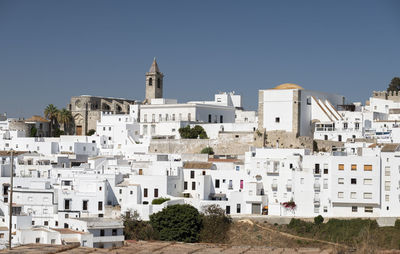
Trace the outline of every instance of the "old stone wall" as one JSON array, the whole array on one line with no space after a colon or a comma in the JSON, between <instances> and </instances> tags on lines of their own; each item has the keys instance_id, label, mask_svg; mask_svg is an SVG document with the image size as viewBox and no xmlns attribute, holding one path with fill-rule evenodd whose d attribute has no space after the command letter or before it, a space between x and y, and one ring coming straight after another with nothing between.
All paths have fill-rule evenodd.
<instances>
[{"instance_id":1,"label":"old stone wall","mask_svg":"<svg viewBox=\"0 0 400 254\"><path fill-rule=\"evenodd\" d=\"M311 137L303 136L297 137L296 133L289 132L283 131L267 131L265 137L265 147L269 147L290 148L305 148L312 149L312 143L313 145L312 139Z\"/></svg>"},{"instance_id":2,"label":"old stone wall","mask_svg":"<svg viewBox=\"0 0 400 254\"><path fill-rule=\"evenodd\" d=\"M181 139L177 140L173 139L156 139L151 140L149 150L150 153L200 153L202 149L208 146L212 147L215 154L222 155L241 155L248 151L253 144L254 136L253 132L224 132L219 134L219 139Z\"/></svg>"},{"instance_id":3,"label":"old stone wall","mask_svg":"<svg viewBox=\"0 0 400 254\"><path fill-rule=\"evenodd\" d=\"M316 139L314 140L316 143L319 151L325 152L323 151L330 152L332 151L332 147L343 147L345 143L337 141L322 140L318 140Z\"/></svg>"}]
</instances>

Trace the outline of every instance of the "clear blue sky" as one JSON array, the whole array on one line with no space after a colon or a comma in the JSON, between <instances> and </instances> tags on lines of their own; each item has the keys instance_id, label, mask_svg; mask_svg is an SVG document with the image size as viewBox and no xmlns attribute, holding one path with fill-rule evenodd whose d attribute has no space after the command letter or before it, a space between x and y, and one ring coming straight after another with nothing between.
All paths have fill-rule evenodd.
<instances>
[{"instance_id":1,"label":"clear blue sky","mask_svg":"<svg viewBox=\"0 0 400 254\"><path fill-rule=\"evenodd\" d=\"M176 98L181 102L192 100L212 99L215 92L233 90L243 95L245 108L256 109L258 89L266 89L285 82L296 83L308 89L344 94L351 101L365 101L373 90L384 90L392 78L400 75L400 1L220 1L79 1L16 1L0 0L0 111L14 117L42 114L45 105L52 103L61 108L66 106L71 96L86 94L144 100L144 74L150 67L153 57L157 57L160 69L165 74L164 95L168 98Z\"/></svg>"}]
</instances>

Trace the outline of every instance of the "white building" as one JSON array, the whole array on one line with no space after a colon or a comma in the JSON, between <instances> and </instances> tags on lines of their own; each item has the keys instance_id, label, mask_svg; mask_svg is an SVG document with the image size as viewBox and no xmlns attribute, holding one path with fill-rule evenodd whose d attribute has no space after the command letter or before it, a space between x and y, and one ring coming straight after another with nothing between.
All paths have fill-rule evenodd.
<instances>
[{"instance_id":1,"label":"white building","mask_svg":"<svg viewBox=\"0 0 400 254\"><path fill-rule=\"evenodd\" d=\"M289 132L303 136L312 136L312 121L319 120L331 119L331 117L337 115L336 106L344 103L344 97L338 95L314 91L304 90L300 85L285 83L270 89L259 91L259 115L258 119L260 128L269 131L282 131Z\"/></svg>"}]
</instances>

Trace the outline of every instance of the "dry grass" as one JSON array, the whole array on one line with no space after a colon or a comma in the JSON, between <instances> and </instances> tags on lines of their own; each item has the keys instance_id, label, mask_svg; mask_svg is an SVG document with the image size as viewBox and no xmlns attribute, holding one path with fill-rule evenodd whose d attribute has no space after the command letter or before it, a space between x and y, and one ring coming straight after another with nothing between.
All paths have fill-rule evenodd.
<instances>
[{"instance_id":1,"label":"dry grass","mask_svg":"<svg viewBox=\"0 0 400 254\"><path fill-rule=\"evenodd\" d=\"M398 250L400 242L400 236L397 230L392 227L360 230L358 239L350 246L348 246L338 243L327 242L322 240L314 239L310 236L301 236L290 234L285 226L276 226L266 223L253 222L248 220L233 222L228 234L230 238L226 243L230 245L261 246L267 246L279 248L291 248L295 249L302 248L318 248L322 250L329 250L330 253L338 254L347 253L364 253L368 254L377 253L382 253L389 254L393 253L400 254L400 250Z\"/></svg>"},{"instance_id":2,"label":"dry grass","mask_svg":"<svg viewBox=\"0 0 400 254\"><path fill-rule=\"evenodd\" d=\"M242 222L237 222L233 223L231 227L228 235L230 236L229 240L226 244L235 245L262 246L271 246L279 248L290 248L313 247L323 249L331 248L332 250L333 246L312 240L296 239L281 234L275 229L270 225L266 223L257 224L256 222L252 224L247 221ZM270 229L272 230L267 230L266 228Z\"/></svg>"}]
</instances>

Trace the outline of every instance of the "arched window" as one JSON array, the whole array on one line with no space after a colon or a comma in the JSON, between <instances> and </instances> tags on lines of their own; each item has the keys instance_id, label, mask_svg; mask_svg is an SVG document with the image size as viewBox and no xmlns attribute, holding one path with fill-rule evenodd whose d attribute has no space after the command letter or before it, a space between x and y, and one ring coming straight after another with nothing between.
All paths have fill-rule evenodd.
<instances>
[{"instance_id":1,"label":"arched window","mask_svg":"<svg viewBox=\"0 0 400 254\"><path fill-rule=\"evenodd\" d=\"M152 78L149 78L149 86L152 86L152 80L153 82Z\"/></svg>"},{"instance_id":2,"label":"arched window","mask_svg":"<svg viewBox=\"0 0 400 254\"><path fill-rule=\"evenodd\" d=\"M157 80L157 88L161 88L161 81L159 77Z\"/></svg>"}]
</instances>

